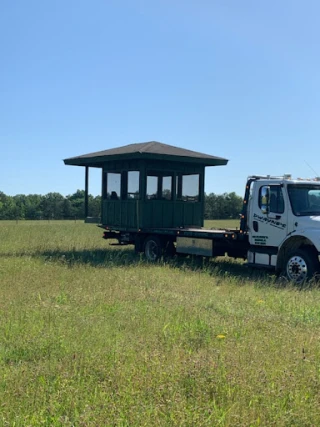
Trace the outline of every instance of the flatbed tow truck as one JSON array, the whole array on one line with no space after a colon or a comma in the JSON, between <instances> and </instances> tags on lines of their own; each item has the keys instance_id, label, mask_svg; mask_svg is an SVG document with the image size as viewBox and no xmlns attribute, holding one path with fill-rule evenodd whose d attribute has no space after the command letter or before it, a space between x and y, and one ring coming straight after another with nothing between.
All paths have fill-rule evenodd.
<instances>
[{"instance_id":1,"label":"flatbed tow truck","mask_svg":"<svg viewBox=\"0 0 320 427\"><path fill-rule=\"evenodd\" d=\"M204 199L204 172L206 166L226 165L228 161L225 159L166 145L158 142L147 142L66 159L64 164L86 166L86 196L88 192L88 167L100 167L102 171L102 216L98 219L99 227L104 228L103 239L116 239L119 245L134 245L136 252L144 252L148 261L155 261L163 255L185 254L206 257L228 256L247 260L248 266L273 269L277 273L283 273L289 280L301 285L320 271L320 178L308 179L292 179L291 175L278 176L250 176L246 183L240 220L238 229L208 229L203 227Z\"/></svg>"}]
</instances>

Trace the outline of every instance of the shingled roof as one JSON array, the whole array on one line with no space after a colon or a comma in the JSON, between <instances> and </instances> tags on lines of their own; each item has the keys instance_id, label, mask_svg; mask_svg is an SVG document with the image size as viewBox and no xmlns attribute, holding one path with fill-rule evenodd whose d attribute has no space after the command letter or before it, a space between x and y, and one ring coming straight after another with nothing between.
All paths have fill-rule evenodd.
<instances>
[{"instance_id":1,"label":"shingled roof","mask_svg":"<svg viewBox=\"0 0 320 427\"><path fill-rule=\"evenodd\" d=\"M83 155L66 159L63 162L68 165L100 167L107 162L116 160L133 159L156 159L168 161L195 163L204 165L205 166L211 166L226 165L228 161L227 159L197 152L169 145L154 141L151 142L137 143L115 148Z\"/></svg>"}]
</instances>

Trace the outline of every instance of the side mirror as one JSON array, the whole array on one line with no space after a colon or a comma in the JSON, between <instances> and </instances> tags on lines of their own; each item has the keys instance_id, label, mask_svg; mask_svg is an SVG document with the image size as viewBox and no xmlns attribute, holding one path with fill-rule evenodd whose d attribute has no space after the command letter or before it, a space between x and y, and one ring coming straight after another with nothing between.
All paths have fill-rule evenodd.
<instances>
[{"instance_id":1,"label":"side mirror","mask_svg":"<svg viewBox=\"0 0 320 427\"><path fill-rule=\"evenodd\" d=\"M259 203L261 210L263 214L268 214L269 212L270 191L270 187L269 186L265 186L261 188L260 194L260 198Z\"/></svg>"}]
</instances>

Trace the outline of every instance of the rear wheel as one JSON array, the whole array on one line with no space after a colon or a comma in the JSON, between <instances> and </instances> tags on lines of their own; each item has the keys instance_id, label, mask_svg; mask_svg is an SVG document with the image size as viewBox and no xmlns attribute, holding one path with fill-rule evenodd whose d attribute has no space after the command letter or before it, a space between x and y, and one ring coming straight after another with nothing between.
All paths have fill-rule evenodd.
<instances>
[{"instance_id":1,"label":"rear wheel","mask_svg":"<svg viewBox=\"0 0 320 427\"><path fill-rule=\"evenodd\" d=\"M146 257L148 261L154 262L161 258L163 250L162 244L160 239L156 236L150 236L146 238L144 245L144 252Z\"/></svg>"},{"instance_id":2,"label":"rear wheel","mask_svg":"<svg viewBox=\"0 0 320 427\"><path fill-rule=\"evenodd\" d=\"M288 254L285 265L285 269L286 277L291 281L297 284L302 284L313 277L313 276L317 271L319 264L316 256L314 252L310 250L306 249L298 249Z\"/></svg>"}]
</instances>

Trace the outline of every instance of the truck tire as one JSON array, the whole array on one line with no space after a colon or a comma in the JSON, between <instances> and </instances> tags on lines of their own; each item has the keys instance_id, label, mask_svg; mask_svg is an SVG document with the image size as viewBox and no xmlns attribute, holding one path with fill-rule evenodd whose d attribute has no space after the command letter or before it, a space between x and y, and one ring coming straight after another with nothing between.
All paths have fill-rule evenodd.
<instances>
[{"instance_id":1,"label":"truck tire","mask_svg":"<svg viewBox=\"0 0 320 427\"><path fill-rule=\"evenodd\" d=\"M161 241L158 236L154 236L152 235L148 237L147 237L144 243L144 252L146 257L148 261L154 262L160 259L162 255L163 251L163 247Z\"/></svg>"},{"instance_id":2,"label":"truck tire","mask_svg":"<svg viewBox=\"0 0 320 427\"><path fill-rule=\"evenodd\" d=\"M317 258L315 254L312 250L308 249L298 249L289 253L286 259L285 266L285 274L288 279L292 282L299 285L311 279L318 269L319 265Z\"/></svg>"}]
</instances>

